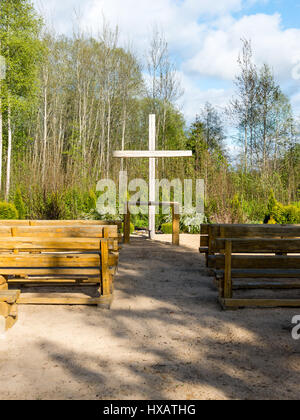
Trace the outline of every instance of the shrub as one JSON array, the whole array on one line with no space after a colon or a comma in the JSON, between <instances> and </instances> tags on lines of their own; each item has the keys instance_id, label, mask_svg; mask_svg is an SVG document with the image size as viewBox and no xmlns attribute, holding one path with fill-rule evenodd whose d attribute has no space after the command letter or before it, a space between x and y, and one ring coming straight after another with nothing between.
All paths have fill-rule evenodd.
<instances>
[{"instance_id":1,"label":"shrub","mask_svg":"<svg viewBox=\"0 0 300 420\"><path fill-rule=\"evenodd\" d=\"M6 219L11 220L18 219L18 212L14 204L9 203L5 202L0 202L0 219Z\"/></svg>"},{"instance_id":2,"label":"shrub","mask_svg":"<svg viewBox=\"0 0 300 420\"><path fill-rule=\"evenodd\" d=\"M148 229L148 220L143 219L139 219L139 218L135 220L134 225L136 229Z\"/></svg>"},{"instance_id":3,"label":"shrub","mask_svg":"<svg viewBox=\"0 0 300 420\"><path fill-rule=\"evenodd\" d=\"M69 217L69 213L67 208L65 204L63 195L57 192L53 193L47 194L49 195L44 198L44 202L43 217L47 220L59 220L68 219Z\"/></svg>"},{"instance_id":4,"label":"shrub","mask_svg":"<svg viewBox=\"0 0 300 420\"><path fill-rule=\"evenodd\" d=\"M26 212L24 203L21 192L20 188L17 188L15 193L14 202L15 207L17 210L19 219L23 220L26 216Z\"/></svg>"},{"instance_id":5,"label":"shrub","mask_svg":"<svg viewBox=\"0 0 300 420\"><path fill-rule=\"evenodd\" d=\"M245 221L242 205L238 194L235 194L232 201L231 202L231 211L232 223L244 223Z\"/></svg>"},{"instance_id":6,"label":"shrub","mask_svg":"<svg viewBox=\"0 0 300 420\"><path fill-rule=\"evenodd\" d=\"M97 199L96 193L92 190L90 190L88 195L87 197L86 204L86 208L87 212L89 212L96 209Z\"/></svg>"},{"instance_id":7,"label":"shrub","mask_svg":"<svg viewBox=\"0 0 300 420\"><path fill-rule=\"evenodd\" d=\"M265 222L269 224L300 224L300 208L296 205L289 205L285 206L277 201L274 195L274 191L273 193L272 189L270 194L267 209L268 207L268 212L265 218Z\"/></svg>"},{"instance_id":8,"label":"shrub","mask_svg":"<svg viewBox=\"0 0 300 420\"><path fill-rule=\"evenodd\" d=\"M165 223L161 225L161 230L163 234L172 234L172 223Z\"/></svg>"},{"instance_id":9,"label":"shrub","mask_svg":"<svg viewBox=\"0 0 300 420\"><path fill-rule=\"evenodd\" d=\"M200 227L203 222L205 218L202 214L198 213L193 209L185 208L183 214L181 215L180 222L180 229L182 232L194 234L199 234L200 232Z\"/></svg>"}]
</instances>

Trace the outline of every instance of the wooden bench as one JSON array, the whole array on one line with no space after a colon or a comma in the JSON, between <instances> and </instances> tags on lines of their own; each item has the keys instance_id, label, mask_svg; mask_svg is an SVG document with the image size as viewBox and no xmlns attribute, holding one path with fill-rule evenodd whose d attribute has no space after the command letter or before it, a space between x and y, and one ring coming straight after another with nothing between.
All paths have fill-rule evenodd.
<instances>
[{"instance_id":1,"label":"wooden bench","mask_svg":"<svg viewBox=\"0 0 300 420\"><path fill-rule=\"evenodd\" d=\"M113 279L118 262L118 227L105 225L71 226L56 226L0 226L0 275L7 280L8 284L36 285L41 286L58 285L62 286L71 285L99 285L99 297L61 297L47 296L29 298L21 294L18 303L27 304L87 304L110 305L113 291Z\"/></svg>"},{"instance_id":2,"label":"wooden bench","mask_svg":"<svg viewBox=\"0 0 300 420\"><path fill-rule=\"evenodd\" d=\"M216 251L214 248L215 239L220 238L266 238L271 237L276 238L295 238L300 237L300 225L258 225L248 224L250 225L240 224L220 224L210 225L205 224L201 225L200 244L199 252L205 254L206 258L206 263L208 267L213 268L213 261L215 260L210 257L215 255Z\"/></svg>"},{"instance_id":3,"label":"wooden bench","mask_svg":"<svg viewBox=\"0 0 300 420\"><path fill-rule=\"evenodd\" d=\"M20 296L20 291L18 290L14 290L16 291L0 291L0 316L4 318L4 329L5 331L13 327L13 325L17 322L18 318L18 312L17 303L16 303Z\"/></svg>"},{"instance_id":4,"label":"wooden bench","mask_svg":"<svg viewBox=\"0 0 300 420\"><path fill-rule=\"evenodd\" d=\"M214 250L220 254L208 259L214 259L214 268L217 279L219 283L219 298L220 302L224 308L251 307L300 307L300 299L264 299L253 298L241 299L233 297L233 291L239 289L300 289L300 255L295 255L300 253L300 239L284 239L272 238L270 232L268 238L232 238L228 239L218 238L214 241ZM276 231L275 236L279 233ZM247 255L250 253L255 255Z\"/></svg>"}]
</instances>

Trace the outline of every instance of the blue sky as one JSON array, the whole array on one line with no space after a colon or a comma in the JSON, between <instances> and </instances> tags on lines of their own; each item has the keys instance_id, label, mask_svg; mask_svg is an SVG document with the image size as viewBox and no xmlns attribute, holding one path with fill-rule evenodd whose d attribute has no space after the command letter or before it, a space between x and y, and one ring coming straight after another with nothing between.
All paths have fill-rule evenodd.
<instances>
[{"instance_id":1,"label":"blue sky","mask_svg":"<svg viewBox=\"0 0 300 420\"><path fill-rule=\"evenodd\" d=\"M45 16L58 33L71 34L75 15L74 10L80 10L79 17L82 26L96 34L101 25L103 15L113 25L118 24L120 29L120 44L132 43L141 60L148 46L152 27L155 23L164 31L172 57L176 64L185 93L179 104L188 122L192 121L205 102L209 101L217 107L223 108L233 95L233 80L237 70L237 58L241 45L241 37L252 39L256 65L262 65L265 61L272 67L276 78L291 99L296 115L300 115L300 0L181 0L33 0L37 7Z\"/></svg>"}]
</instances>

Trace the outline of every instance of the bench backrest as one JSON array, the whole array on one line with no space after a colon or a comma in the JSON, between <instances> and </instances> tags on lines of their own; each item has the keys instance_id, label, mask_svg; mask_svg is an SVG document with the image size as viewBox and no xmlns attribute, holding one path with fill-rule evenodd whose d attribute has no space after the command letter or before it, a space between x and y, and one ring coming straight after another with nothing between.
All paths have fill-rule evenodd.
<instances>
[{"instance_id":1,"label":"bench backrest","mask_svg":"<svg viewBox=\"0 0 300 420\"><path fill-rule=\"evenodd\" d=\"M122 225L122 221L113 221L91 220L0 220L0 226L51 226L55 225L60 226L60 225L65 226L71 225L72 226L101 225L106 226L112 225L116 225L119 229Z\"/></svg>"},{"instance_id":2,"label":"bench backrest","mask_svg":"<svg viewBox=\"0 0 300 420\"><path fill-rule=\"evenodd\" d=\"M269 253L273 254L278 253L295 253L300 254L300 238L294 239L252 238L235 238L227 239L217 238L214 242L214 248L216 252L221 253L225 253L227 244L231 244L231 253L236 253L240 254L247 253L253 254L260 253L260 254Z\"/></svg>"},{"instance_id":3,"label":"bench backrest","mask_svg":"<svg viewBox=\"0 0 300 420\"><path fill-rule=\"evenodd\" d=\"M99 238L66 237L52 238L28 237L0 237L0 251L17 251L60 252L64 251L75 252L79 251L84 252L91 251L100 252L101 239Z\"/></svg>"},{"instance_id":4,"label":"bench backrest","mask_svg":"<svg viewBox=\"0 0 300 420\"><path fill-rule=\"evenodd\" d=\"M231 269L272 269L276 270L283 269L300 269L300 256L299 256L293 254L288 256L282 255L232 255L231 264ZM218 254L220 255L210 256L209 259L209 268L213 268L216 270L223 270L225 267L225 254Z\"/></svg>"},{"instance_id":5,"label":"bench backrest","mask_svg":"<svg viewBox=\"0 0 300 420\"><path fill-rule=\"evenodd\" d=\"M276 239L285 238L300 238L300 225L233 225L226 224L222 225L201 225L201 247L207 246L208 250L208 254L213 254L218 252L217 244L215 241L220 238L266 238Z\"/></svg>"},{"instance_id":6,"label":"bench backrest","mask_svg":"<svg viewBox=\"0 0 300 420\"><path fill-rule=\"evenodd\" d=\"M53 225L52 227L46 226L0 226L0 237L14 236L29 237L33 236L34 237L89 237L100 238L105 237L118 238L118 233L117 226L95 226L91 225L83 226L73 226L69 225L65 226L61 226Z\"/></svg>"}]
</instances>

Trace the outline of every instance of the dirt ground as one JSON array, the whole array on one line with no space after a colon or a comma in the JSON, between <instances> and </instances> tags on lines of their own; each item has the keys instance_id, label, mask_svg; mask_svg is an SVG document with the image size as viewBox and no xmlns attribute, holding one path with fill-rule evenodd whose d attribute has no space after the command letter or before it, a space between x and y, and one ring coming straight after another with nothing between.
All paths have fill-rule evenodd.
<instances>
[{"instance_id":1,"label":"dirt ground","mask_svg":"<svg viewBox=\"0 0 300 420\"><path fill-rule=\"evenodd\" d=\"M115 280L115 298L110 311L93 307L41 306L19 306L19 320L0 342L0 377L1 399L300 399L300 341L292 341L290 328L292 317L300 313L300 309L246 309L235 311L222 311L217 301L217 295L212 278L208 276L203 257L198 253L199 235L181 235L181 248L170 246L170 236L160 234L155 242L140 238L133 239L131 244L123 247L120 256L119 272Z\"/></svg>"}]
</instances>

